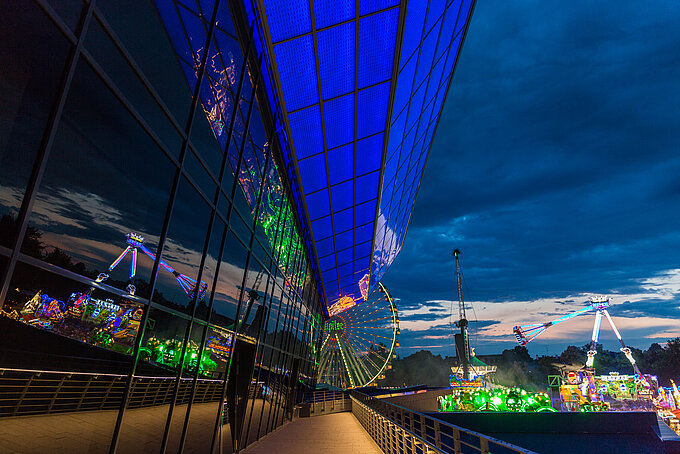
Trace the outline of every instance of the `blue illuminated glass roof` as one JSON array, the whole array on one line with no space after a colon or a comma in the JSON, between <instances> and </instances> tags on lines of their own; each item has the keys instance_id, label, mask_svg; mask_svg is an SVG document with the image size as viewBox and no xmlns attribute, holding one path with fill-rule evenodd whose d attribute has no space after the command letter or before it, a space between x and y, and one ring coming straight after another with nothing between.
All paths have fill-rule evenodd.
<instances>
[{"instance_id":1,"label":"blue illuminated glass roof","mask_svg":"<svg viewBox=\"0 0 680 454\"><path fill-rule=\"evenodd\" d=\"M371 292L401 249L430 146L473 6L473 0L388 1L374 0L315 0L311 1L263 0L248 5L250 15L257 23L273 81L271 88L272 108L280 113L291 161L295 164L328 305L347 295L361 301L358 280L369 279Z\"/></svg>"},{"instance_id":2,"label":"blue illuminated glass roof","mask_svg":"<svg viewBox=\"0 0 680 454\"><path fill-rule=\"evenodd\" d=\"M310 228L327 302L330 306L341 297L350 296L359 301L363 298L358 283L362 279L370 281L369 292L373 290L401 249L426 160L474 4L474 0L263 0L258 2L245 0L249 20L255 24L258 49L266 58L263 66L271 109L279 115L281 131L300 196L304 221Z\"/></svg>"}]
</instances>

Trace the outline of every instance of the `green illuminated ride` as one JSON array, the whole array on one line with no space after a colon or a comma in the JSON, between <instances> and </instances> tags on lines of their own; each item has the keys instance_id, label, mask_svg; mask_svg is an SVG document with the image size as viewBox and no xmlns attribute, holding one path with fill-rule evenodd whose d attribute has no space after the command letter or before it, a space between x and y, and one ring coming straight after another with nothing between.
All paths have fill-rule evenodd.
<instances>
[{"instance_id":1,"label":"green illuminated ride","mask_svg":"<svg viewBox=\"0 0 680 454\"><path fill-rule=\"evenodd\" d=\"M320 353L318 383L345 389L372 385L383 376L385 370L391 367L389 363L394 356L395 349L398 345L399 323L394 300L384 285L379 282L378 289L365 301L347 305L346 309L334 315L325 322Z\"/></svg>"}]
</instances>

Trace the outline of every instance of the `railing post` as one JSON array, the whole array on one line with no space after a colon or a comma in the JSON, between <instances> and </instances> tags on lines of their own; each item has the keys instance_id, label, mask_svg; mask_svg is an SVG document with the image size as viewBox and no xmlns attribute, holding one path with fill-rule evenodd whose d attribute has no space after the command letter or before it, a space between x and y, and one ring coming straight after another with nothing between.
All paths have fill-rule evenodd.
<instances>
[{"instance_id":1,"label":"railing post","mask_svg":"<svg viewBox=\"0 0 680 454\"><path fill-rule=\"evenodd\" d=\"M460 433L459 429L455 428L454 428L453 432L454 444L454 453L458 454L462 452L461 448L460 437Z\"/></svg>"},{"instance_id":2,"label":"railing post","mask_svg":"<svg viewBox=\"0 0 680 454\"><path fill-rule=\"evenodd\" d=\"M88 380L83 390L80 394L80 398L75 411L79 411L81 409L83 401L88 391L92 381L97 376L93 376L88 379Z\"/></svg>"},{"instance_id":3,"label":"railing post","mask_svg":"<svg viewBox=\"0 0 680 454\"><path fill-rule=\"evenodd\" d=\"M480 450L482 454L489 454L489 444L488 439L480 437Z\"/></svg>"},{"instance_id":4,"label":"railing post","mask_svg":"<svg viewBox=\"0 0 680 454\"><path fill-rule=\"evenodd\" d=\"M49 405L46 413L48 414L51 413L53 407L55 402L59 396L61 389L66 378L66 376L62 376L61 380L60 380L56 390L53 394Z\"/></svg>"}]
</instances>

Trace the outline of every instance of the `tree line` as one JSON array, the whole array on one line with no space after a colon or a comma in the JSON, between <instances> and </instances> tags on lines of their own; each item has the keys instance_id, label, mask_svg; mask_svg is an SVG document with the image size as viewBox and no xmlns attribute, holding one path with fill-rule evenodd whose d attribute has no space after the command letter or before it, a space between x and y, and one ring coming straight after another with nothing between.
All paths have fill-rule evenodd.
<instances>
[{"instance_id":1,"label":"tree line","mask_svg":"<svg viewBox=\"0 0 680 454\"><path fill-rule=\"evenodd\" d=\"M497 372L488 379L492 382L505 386L522 386L529 390L545 390L548 384L548 375L558 375L563 368L579 368L584 365L590 343L583 346L568 346L560 355L550 356L531 357L526 347L520 346L504 350L500 355L485 355L478 357L487 364L497 366ZM422 350L405 357L393 359L390 370L386 370L385 379L379 381L379 386L396 387L419 385L423 384L431 386L448 386L451 367L458 364L457 357L444 357ZM660 385L669 387L671 378L680 385L680 337L666 341L665 345L654 343L646 350L631 348L632 354L643 374L657 375ZM633 374L633 368L621 351L608 351L598 344L594 363L596 375L605 375L615 371L621 374Z\"/></svg>"}]
</instances>

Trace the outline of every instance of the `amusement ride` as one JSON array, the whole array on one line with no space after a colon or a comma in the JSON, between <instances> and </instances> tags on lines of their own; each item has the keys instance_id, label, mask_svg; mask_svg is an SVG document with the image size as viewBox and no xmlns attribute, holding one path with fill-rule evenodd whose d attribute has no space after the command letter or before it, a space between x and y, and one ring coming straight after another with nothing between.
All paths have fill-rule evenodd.
<instances>
[{"instance_id":1,"label":"amusement ride","mask_svg":"<svg viewBox=\"0 0 680 454\"><path fill-rule=\"evenodd\" d=\"M107 273L100 273L95 281L102 282L109 278L109 275L121 261L125 258L128 253L131 253L131 258L129 278L131 280L135 277L136 273L138 249L154 261L156 260L156 255L151 252L144 244L145 237L133 232L126 235L126 239L127 246L119 256L112 263L109 267ZM199 294L197 299L202 300L207 290L207 284L203 281L197 286L197 281L184 274L178 273L176 270L161 259L159 263L162 268L172 274L182 289L190 298L194 298L196 289L198 289ZM134 295L136 290L134 284L129 284L126 289L130 294Z\"/></svg>"},{"instance_id":2,"label":"amusement ride","mask_svg":"<svg viewBox=\"0 0 680 454\"><path fill-rule=\"evenodd\" d=\"M317 382L345 389L374 385L378 379L382 378L385 370L391 368L389 364L395 354L395 349L398 345L399 321L394 300L384 284L379 283L377 289L370 296L366 295L363 302L359 302L348 296L342 298L328 310L332 316L325 322L320 351Z\"/></svg>"},{"instance_id":3,"label":"amusement ride","mask_svg":"<svg viewBox=\"0 0 680 454\"><path fill-rule=\"evenodd\" d=\"M544 323L515 326L513 329L515 336L520 345L525 346L531 341L544 332L550 327L588 312L595 311L595 317L591 341L590 349L587 353L586 367L592 368L594 363L594 358L597 353L596 347L599 337L601 323L603 315L605 316L621 345L620 351L625 355L633 367L635 372L639 377L643 377L630 350L625 344L620 333L616 327L607 309L611 303L610 298L603 296L594 296L589 298L589 304L583 308L552 321Z\"/></svg>"}]
</instances>

